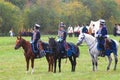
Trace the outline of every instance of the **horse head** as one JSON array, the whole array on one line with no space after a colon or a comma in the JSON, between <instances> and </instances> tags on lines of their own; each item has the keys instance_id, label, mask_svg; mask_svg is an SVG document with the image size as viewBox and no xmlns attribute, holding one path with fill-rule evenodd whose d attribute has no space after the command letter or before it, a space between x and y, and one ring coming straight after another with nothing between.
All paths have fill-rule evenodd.
<instances>
[{"instance_id":1,"label":"horse head","mask_svg":"<svg viewBox=\"0 0 120 80\"><path fill-rule=\"evenodd\" d=\"M19 49L22 45L23 44L23 40L20 35L20 37L17 36L16 44L14 48L15 49Z\"/></svg>"},{"instance_id":2,"label":"horse head","mask_svg":"<svg viewBox=\"0 0 120 80\"><path fill-rule=\"evenodd\" d=\"M81 44L82 44L83 40L84 42L85 34L83 33L81 33L78 38L77 46Z\"/></svg>"},{"instance_id":3,"label":"horse head","mask_svg":"<svg viewBox=\"0 0 120 80\"><path fill-rule=\"evenodd\" d=\"M49 46L52 48L56 47L56 43L55 38L51 37L50 39L49 37Z\"/></svg>"}]
</instances>

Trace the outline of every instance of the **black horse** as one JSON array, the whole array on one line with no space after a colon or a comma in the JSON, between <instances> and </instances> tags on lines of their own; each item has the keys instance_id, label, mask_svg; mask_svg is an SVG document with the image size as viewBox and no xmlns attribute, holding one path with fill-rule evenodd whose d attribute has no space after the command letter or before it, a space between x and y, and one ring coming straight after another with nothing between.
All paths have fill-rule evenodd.
<instances>
[{"instance_id":1,"label":"black horse","mask_svg":"<svg viewBox=\"0 0 120 80\"><path fill-rule=\"evenodd\" d=\"M79 52L79 48L75 45L72 43L68 43L68 45L70 49L70 55L69 53L68 55L66 51L62 49L63 47L61 49L61 43L56 41L55 42L55 38L49 38L49 45L53 53L54 57L54 73L56 73L56 70L57 58L58 60L59 72L61 72L61 59L63 58L67 58L68 57L71 63L72 67L71 71L74 72L75 72L76 63L76 59L79 55L80 53Z\"/></svg>"}]
</instances>

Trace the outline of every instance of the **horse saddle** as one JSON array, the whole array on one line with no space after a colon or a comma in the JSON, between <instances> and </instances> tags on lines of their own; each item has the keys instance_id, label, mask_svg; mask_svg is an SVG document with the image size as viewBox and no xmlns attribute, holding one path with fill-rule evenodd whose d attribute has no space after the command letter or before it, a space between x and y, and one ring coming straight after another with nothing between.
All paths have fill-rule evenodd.
<instances>
[{"instance_id":1,"label":"horse saddle","mask_svg":"<svg viewBox=\"0 0 120 80\"><path fill-rule=\"evenodd\" d=\"M40 58L45 56L46 54L45 50L44 49L43 42L42 41L38 41L37 44L38 53Z\"/></svg>"},{"instance_id":2,"label":"horse saddle","mask_svg":"<svg viewBox=\"0 0 120 80\"><path fill-rule=\"evenodd\" d=\"M66 43L64 46L62 43L58 43L60 44L60 50L62 54L67 56L71 56L73 52L75 55L76 49L75 51L75 47L73 43Z\"/></svg>"},{"instance_id":3,"label":"horse saddle","mask_svg":"<svg viewBox=\"0 0 120 80\"><path fill-rule=\"evenodd\" d=\"M43 43L42 45L43 42L42 41L38 41L37 44L36 48L37 46L37 50L34 49L34 46L36 45L32 44L32 49L34 53L36 58L41 58L45 56L46 54L43 48Z\"/></svg>"},{"instance_id":4,"label":"horse saddle","mask_svg":"<svg viewBox=\"0 0 120 80\"><path fill-rule=\"evenodd\" d=\"M105 49L111 49L112 47L112 40L108 38L106 38L105 41Z\"/></svg>"}]
</instances>

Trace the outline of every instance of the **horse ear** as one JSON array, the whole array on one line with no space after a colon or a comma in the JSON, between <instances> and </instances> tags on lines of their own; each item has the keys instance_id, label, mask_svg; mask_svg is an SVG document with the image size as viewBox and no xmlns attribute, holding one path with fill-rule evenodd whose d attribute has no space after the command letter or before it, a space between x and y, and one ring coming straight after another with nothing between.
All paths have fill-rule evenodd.
<instances>
[{"instance_id":1,"label":"horse ear","mask_svg":"<svg viewBox=\"0 0 120 80\"><path fill-rule=\"evenodd\" d=\"M20 39L18 37L17 35L17 39Z\"/></svg>"},{"instance_id":2,"label":"horse ear","mask_svg":"<svg viewBox=\"0 0 120 80\"><path fill-rule=\"evenodd\" d=\"M20 34L20 38L21 40L21 36Z\"/></svg>"},{"instance_id":3,"label":"horse ear","mask_svg":"<svg viewBox=\"0 0 120 80\"><path fill-rule=\"evenodd\" d=\"M21 39L21 30L18 35L19 35L19 39Z\"/></svg>"}]
</instances>

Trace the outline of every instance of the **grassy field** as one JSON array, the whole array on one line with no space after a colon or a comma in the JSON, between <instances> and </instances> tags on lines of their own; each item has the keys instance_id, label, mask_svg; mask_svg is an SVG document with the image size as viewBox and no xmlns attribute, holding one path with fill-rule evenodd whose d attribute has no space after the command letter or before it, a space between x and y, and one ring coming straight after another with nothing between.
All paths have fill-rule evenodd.
<instances>
[{"instance_id":1,"label":"grassy field","mask_svg":"<svg viewBox=\"0 0 120 80\"><path fill-rule=\"evenodd\" d=\"M71 65L68 59L67 63L65 63L65 60L62 60L62 71L60 74L58 71L58 66L57 69L57 73L48 72L48 67L47 62L45 58L37 59L35 61L35 70L34 74L31 74L30 71L27 75L26 72L26 66L25 59L23 53L23 49L21 48L18 50L14 50L15 43L16 41L16 37L0 37L0 80L120 80L120 58L119 53L120 55L120 48L118 52L118 56L119 62L118 60L117 70L115 71L113 71L114 63L114 58L111 67L112 68L108 71L106 71L107 64L108 62L107 57L103 58L99 58L98 69L98 71L94 72L92 70L91 58L88 51L88 48L85 43L81 46L79 47L80 49L81 54L80 55L78 59L77 57L77 61L76 72L71 72ZM69 38L68 36L67 40L68 42L72 42L76 43L77 42L77 38ZM48 41L48 36L42 36L42 38L41 39L46 42ZM117 40L118 42L119 38L120 37L115 37L111 36L110 37ZM30 38L28 37L23 37L27 40L30 40ZM31 71L31 68L30 69Z\"/></svg>"}]
</instances>

